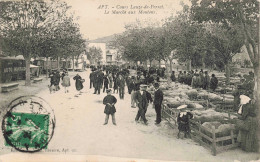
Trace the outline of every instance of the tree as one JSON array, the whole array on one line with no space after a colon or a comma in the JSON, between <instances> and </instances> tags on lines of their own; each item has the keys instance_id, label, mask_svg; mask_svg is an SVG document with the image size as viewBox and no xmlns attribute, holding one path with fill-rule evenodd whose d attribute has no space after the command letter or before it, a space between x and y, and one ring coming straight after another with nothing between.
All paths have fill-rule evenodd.
<instances>
[{"instance_id":1,"label":"tree","mask_svg":"<svg viewBox=\"0 0 260 162\"><path fill-rule=\"evenodd\" d=\"M87 52L87 56L90 61L91 64L96 64L97 66L97 64L101 59L102 61L102 50L99 48L93 46L89 48Z\"/></svg>"},{"instance_id":2,"label":"tree","mask_svg":"<svg viewBox=\"0 0 260 162\"><path fill-rule=\"evenodd\" d=\"M1 34L0 32L1 40L1 47L4 53L11 55L18 55L20 54L24 56L26 63L26 78L25 85L30 85L30 60L32 57L41 56L47 57L59 55L62 48L63 41L59 35L64 34L61 29L62 25L61 24L65 25L64 21L66 16L66 13L69 8L66 4L55 0L53 0L47 3L42 0L35 0L37 1L29 0L21 0L19 1L12 1L0 2L0 22Z\"/></svg>"},{"instance_id":3,"label":"tree","mask_svg":"<svg viewBox=\"0 0 260 162\"><path fill-rule=\"evenodd\" d=\"M147 62L145 61L149 60L151 65L152 59L153 61L158 54L158 48L156 40L157 33L156 33L158 28L152 27L151 24L145 25L141 23L143 22L137 21L135 23L129 24L125 26L126 30L123 34L117 35L116 35L114 39L110 44L111 48L118 49L122 55L123 60L128 60L137 63L138 61L143 62Z\"/></svg>"},{"instance_id":4,"label":"tree","mask_svg":"<svg viewBox=\"0 0 260 162\"><path fill-rule=\"evenodd\" d=\"M187 64L187 70L191 70L191 65L196 66L200 62L201 64L201 58L205 57L202 55L206 52L205 28L204 24L200 24L192 20L190 14L190 10L189 6L183 4L183 10L180 12L174 17L173 16L168 18L165 24L166 32L165 36L167 40L166 43L168 47L169 51L176 50L176 55L179 61L182 62L186 62Z\"/></svg>"},{"instance_id":5,"label":"tree","mask_svg":"<svg viewBox=\"0 0 260 162\"><path fill-rule=\"evenodd\" d=\"M232 26L240 26L239 34L243 36L244 43L246 47L249 57L253 65L255 81L254 92L253 97L256 101L256 105L259 116L260 110L259 112L260 100L259 102L260 96L260 57L259 50L260 52L259 37L260 37L259 28L260 19L259 14L259 1L255 0L232 0L228 1L224 0L191 0L192 4L191 8L191 12L193 16L193 18L199 22L210 22L222 23L228 30Z\"/></svg>"},{"instance_id":6,"label":"tree","mask_svg":"<svg viewBox=\"0 0 260 162\"><path fill-rule=\"evenodd\" d=\"M232 57L236 55L239 52L243 45L243 39L242 35L239 34L239 26L232 26L232 28L228 29L224 28L222 25L218 24L214 23L216 24L210 24L210 26L208 26L208 30L210 30L211 38L209 39L210 41L210 47L214 49L215 57L216 58L217 58L216 62L219 61L225 66L226 78L226 83L229 84L230 80L230 64L232 61Z\"/></svg>"}]
</instances>

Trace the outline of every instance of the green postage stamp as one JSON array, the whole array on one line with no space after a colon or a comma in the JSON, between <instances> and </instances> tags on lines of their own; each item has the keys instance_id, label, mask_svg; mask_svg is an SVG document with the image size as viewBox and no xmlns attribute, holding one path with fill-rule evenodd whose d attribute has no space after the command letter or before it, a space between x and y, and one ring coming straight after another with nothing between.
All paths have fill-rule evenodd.
<instances>
[{"instance_id":1,"label":"green postage stamp","mask_svg":"<svg viewBox=\"0 0 260 162\"><path fill-rule=\"evenodd\" d=\"M2 129L5 140L5 146L9 146L13 147L17 150L23 152L34 152L39 151L42 149L46 149L53 135L55 126L55 118L54 113L50 106L42 99L38 97L32 96L24 96L14 100L9 106L9 110L4 117L2 123Z\"/></svg>"},{"instance_id":2,"label":"green postage stamp","mask_svg":"<svg viewBox=\"0 0 260 162\"><path fill-rule=\"evenodd\" d=\"M49 115L38 114L18 113L12 112L7 118L6 134L8 137L9 143L11 142L15 147L24 148L32 148L34 147L35 149L40 148L44 148L46 143L48 142L49 116ZM7 142L6 145L10 145Z\"/></svg>"}]
</instances>

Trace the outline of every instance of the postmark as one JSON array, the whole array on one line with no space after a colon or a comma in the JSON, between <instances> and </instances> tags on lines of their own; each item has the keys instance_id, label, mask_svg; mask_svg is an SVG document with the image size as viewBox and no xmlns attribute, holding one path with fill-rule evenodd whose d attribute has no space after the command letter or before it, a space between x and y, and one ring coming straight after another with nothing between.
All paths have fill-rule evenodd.
<instances>
[{"instance_id":1,"label":"postmark","mask_svg":"<svg viewBox=\"0 0 260 162\"><path fill-rule=\"evenodd\" d=\"M54 133L55 123L55 117L53 109L50 106L45 100L39 97L33 96L23 96L14 100L10 103L8 107L8 111L5 115L2 122L2 129L3 135L5 139L5 145L13 147L17 150L23 152L36 152L41 150L46 149Z\"/></svg>"}]
</instances>

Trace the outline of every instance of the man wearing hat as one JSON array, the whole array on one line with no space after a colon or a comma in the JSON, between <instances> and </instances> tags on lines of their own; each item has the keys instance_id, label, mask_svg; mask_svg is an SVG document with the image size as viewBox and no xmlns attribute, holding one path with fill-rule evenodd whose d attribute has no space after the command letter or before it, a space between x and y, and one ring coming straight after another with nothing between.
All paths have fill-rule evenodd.
<instances>
[{"instance_id":1,"label":"man wearing hat","mask_svg":"<svg viewBox=\"0 0 260 162\"><path fill-rule=\"evenodd\" d=\"M119 77L117 78L117 82L119 90L119 95L120 99L124 99L124 95L125 91L124 93L125 87L125 80L122 75L123 74L119 74Z\"/></svg>"},{"instance_id":2,"label":"man wearing hat","mask_svg":"<svg viewBox=\"0 0 260 162\"><path fill-rule=\"evenodd\" d=\"M114 105L116 104L117 100L113 95L111 95L112 90L111 89L107 89L106 92L107 92L107 96L105 96L103 100L103 104L106 105L105 108L104 112L106 115L104 126L105 125L107 124L109 119L109 115L113 116L112 117L112 121L114 125L116 125L115 114L116 110Z\"/></svg>"},{"instance_id":3,"label":"man wearing hat","mask_svg":"<svg viewBox=\"0 0 260 162\"><path fill-rule=\"evenodd\" d=\"M161 121L161 106L163 99L163 93L161 89L159 89L159 83L155 83L154 86L155 90L154 97L154 105L156 113L156 118L155 122L157 122L154 124L159 124Z\"/></svg>"},{"instance_id":4,"label":"man wearing hat","mask_svg":"<svg viewBox=\"0 0 260 162\"><path fill-rule=\"evenodd\" d=\"M203 89L207 90L209 88L210 80L210 76L208 75L208 71L205 71L204 74L204 82Z\"/></svg>"},{"instance_id":5,"label":"man wearing hat","mask_svg":"<svg viewBox=\"0 0 260 162\"><path fill-rule=\"evenodd\" d=\"M94 81L95 69L94 68L90 71L92 71L89 76L90 82L90 90L92 88Z\"/></svg>"},{"instance_id":6,"label":"man wearing hat","mask_svg":"<svg viewBox=\"0 0 260 162\"><path fill-rule=\"evenodd\" d=\"M133 108L137 107L134 105L136 104L135 99L136 101L135 97L136 91L136 83L134 75L133 77L132 75L131 80L129 84L129 86L131 94L131 107Z\"/></svg>"},{"instance_id":7,"label":"man wearing hat","mask_svg":"<svg viewBox=\"0 0 260 162\"><path fill-rule=\"evenodd\" d=\"M94 94L100 94L101 84L102 86L103 80L103 74L100 70L100 69L96 72L95 73L94 82L94 86L95 90Z\"/></svg>"},{"instance_id":8,"label":"man wearing hat","mask_svg":"<svg viewBox=\"0 0 260 162\"><path fill-rule=\"evenodd\" d=\"M144 122L145 125L147 125L147 120L145 116L145 111L148 105L148 103L145 90L144 85L140 85L140 87L137 87L138 92L137 90L136 95L136 100L138 108L139 109L135 119L136 123L139 119L141 116L141 118Z\"/></svg>"}]
</instances>

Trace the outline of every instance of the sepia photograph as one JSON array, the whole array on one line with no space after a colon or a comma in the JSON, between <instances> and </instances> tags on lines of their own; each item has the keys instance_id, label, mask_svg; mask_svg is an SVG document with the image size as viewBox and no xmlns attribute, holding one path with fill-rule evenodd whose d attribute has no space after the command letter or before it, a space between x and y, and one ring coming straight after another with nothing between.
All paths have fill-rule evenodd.
<instances>
[{"instance_id":1,"label":"sepia photograph","mask_svg":"<svg viewBox=\"0 0 260 162\"><path fill-rule=\"evenodd\" d=\"M259 44L260 28L259 0L60 0L0 0L0 122L1 126L0 141L0 162L138 162L189 161L212 162L255 162L260 161L259 143L260 135L260 42Z\"/></svg>"}]
</instances>

